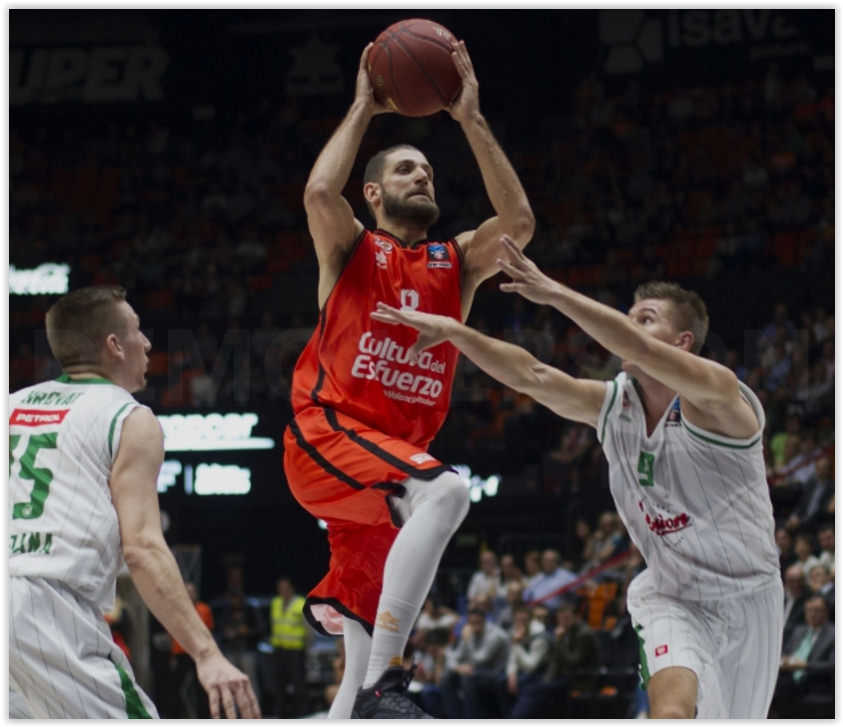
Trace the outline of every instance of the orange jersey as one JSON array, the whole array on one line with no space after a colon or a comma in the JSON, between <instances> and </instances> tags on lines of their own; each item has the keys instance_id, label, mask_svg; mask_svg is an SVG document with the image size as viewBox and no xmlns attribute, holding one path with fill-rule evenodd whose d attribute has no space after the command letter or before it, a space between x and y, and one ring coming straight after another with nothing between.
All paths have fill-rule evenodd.
<instances>
[{"instance_id":1,"label":"orange jersey","mask_svg":"<svg viewBox=\"0 0 843 727\"><path fill-rule=\"evenodd\" d=\"M407 326L383 324L369 317L378 302L445 315L461 320L461 252L456 242L424 242L405 248L388 232L365 230L355 245L345 267L320 314L318 325L298 360L293 374L292 405L296 415L313 405L335 409L389 435L426 449L447 417L458 352L452 344L445 342L423 352L415 363L408 360L407 350L417 338L417 332Z\"/></svg>"}]
</instances>

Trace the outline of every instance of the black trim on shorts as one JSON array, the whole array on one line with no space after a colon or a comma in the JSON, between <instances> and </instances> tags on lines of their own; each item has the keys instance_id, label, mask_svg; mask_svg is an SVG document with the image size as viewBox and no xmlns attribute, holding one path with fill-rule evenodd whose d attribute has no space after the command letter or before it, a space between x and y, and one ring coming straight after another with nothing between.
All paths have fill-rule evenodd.
<instances>
[{"instance_id":1,"label":"black trim on shorts","mask_svg":"<svg viewBox=\"0 0 843 727\"><path fill-rule=\"evenodd\" d=\"M378 489L387 491L388 493L385 497L385 503L390 514L390 518L394 526L399 529L403 526L404 520L398 511L394 506L392 500L390 499L393 495L402 499L406 494L406 489L401 483L387 482L381 482L372 486L373 489Z\"/></svg>"},{"instance_id":2,"label":"black trim on shorts","mask_svg":"<svg viewBox=\"0 0 843 727\"><path fill-rule=\"evenodd\" d=\"M320 467L333 476L356 490L362 490L367 489L365 485L359 482L330 463L313 445L306 441L301 430L294 419L290 422L289 426L296 439L298 446L304 450Z\"/></svg>"},{"instance_id":3,"label":"black trim on shorts","mask_svg":"<svg viewBox=\"0 0 843 727\"><path fill-rule=\"evenodd\" d=\"M371 441L365 439L358 433L339 424L335 410L326 407L322 407L328 422L334 430L345 434L356 444L382 460L413 477L427 481L433 480L445 471L455 471L450 467L444 464L428 469L420 469L408 464Z\"/></svg>"},{"instance_id":4,"label":"black trim on shorts","mask_svg":"<svg viewBox=\"0 0 843 727\"><path fill-rule=\"evenodd\" d=\"M336 599L332 598L324 598L307 596L305 602L304 615L311 627L319 633L328 636L337 636L326 631L319 621L314 617L309 608L315 604L326 604L331 606L341 614L360 623L366 629L367 633L371 636L373 632L373 625L358 615L354 613Z\"/></svg>"}]
</instances>

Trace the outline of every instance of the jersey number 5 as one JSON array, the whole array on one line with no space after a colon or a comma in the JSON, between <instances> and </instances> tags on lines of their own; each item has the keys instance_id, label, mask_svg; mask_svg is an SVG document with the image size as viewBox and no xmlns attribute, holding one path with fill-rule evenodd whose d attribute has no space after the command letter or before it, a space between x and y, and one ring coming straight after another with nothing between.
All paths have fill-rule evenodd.
<instances>
[{"instance_id":1,"label":"jersey number 5","mask_svg":"<svg viewBox=\"0 0 843 727\"><path fill-rule=\"evenodd\" d=\"M56 449L58 432L53 432L28 436L26 446L20 458L20 480L32 480L34 484L29 501L14 503L12 510L12 519L34 519L41 516L53 477L53 472L47 468L35 466L35 459L38 452L42 449ZM10 478L14 459L14 453L20 440L25 435L10 435Z\"/></svg>"}]
</instances>

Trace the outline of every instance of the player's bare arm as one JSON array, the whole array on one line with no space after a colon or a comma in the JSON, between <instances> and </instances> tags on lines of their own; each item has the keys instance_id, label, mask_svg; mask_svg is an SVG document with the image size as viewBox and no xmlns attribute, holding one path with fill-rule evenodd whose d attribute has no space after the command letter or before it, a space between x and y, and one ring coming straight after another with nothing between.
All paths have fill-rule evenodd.
<instances>
[{"instance_id":1,"label":"player's bare arm","mask_svg":"<svg viewBox=\"0 0 843 727\"><path fill-rule=\"evenodd\" d=\"M318 306L322 308L342 269L346 254L362 231L364 226L354 215L352 208L342 193L348 181L363 136L373 116L389 110L376 102L366 66L367 56L372 44L370 42L361 54L353 103L346 115L319 155L311 171L305 188L303 201L319 265Z\"/></svg>"},{"instance_id":2,"label":"player's bare arm","mask_svg":"<svg viewBox=\"0 0 843 727\"><path fill-rule=\"evenodd\" d=\"M137 408L126 418L109 484L119 523L123 552L131 577L145 603L155 616L195 660L199 678L209 695L212 716L236 717L235 704L242 717L258 718L260 714L258 703L246 676L223 657L212 636L199 617L188 595L177 564L162 534L157 494L157 478L163 459L163 435L160 425L152 412L144 408Z\"/></svg>"},{"instance_id":3,"label":"player's bare arm","mask_svg":"<svg viewBox=\"0 0 843 727\"><path fill-rule=\"evenodd\" d=\"M476 287L484 280L497 273L496 261L500 235L506 233L522 248L531 240L535 227L535 219L525 191L513 167L492 133L480 110L479 101L479 86L464 40L455 45L452 57L462 80L462 92L448 109L451 116L460 123L479 166L486 190L496 215L473 230L463 232L456 237L464 253L465 267L463 282L463 319L466 319Z\"/></svg>"},{"instance_id":4,"label":"player's bare arm","mask_svg":"<svg viewBox=\"0 0 843 727\"><path fill-rule=\"evenodd\" d=\"M574 378L559 370L540 361L522 347L488 336L447 316L437 315L409 309L399 309L380 303L370 317L385 323L407 325L419 331L419 336L409 351L411 356L417 356L424 350L448 340L486 373L507 386L529 396L564 418L596 426L606 389L605 382Z\"/></svg>"},{"instance_id":5,"label":"player's bare arm","mask_svg":"<svg viewBox=\"0 0 843 727\"><path fill-rule=\"evenodd\" d=\"M645 373L679 395L685 405L683 411L688 420L702 428L713 429L727 436L745 438L757 433L759 424L753 410L740 393L737 377L728 368L649 335L643 327L621 313L571 289L543 274L512 240L503 236L503 256L498 262L501 270L511 277L511 281L501 284L500 289L506 292L515 292L536 303L551 305L581 327L583 331L615 355L637 366Z\"/></svg>"}]
</instances>

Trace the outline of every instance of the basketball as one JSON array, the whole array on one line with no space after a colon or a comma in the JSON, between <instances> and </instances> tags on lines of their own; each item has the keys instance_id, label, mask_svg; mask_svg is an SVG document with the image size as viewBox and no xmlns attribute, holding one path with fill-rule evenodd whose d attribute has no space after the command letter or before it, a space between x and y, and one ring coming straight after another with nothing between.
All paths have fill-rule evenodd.
<instances>
[{"instance_id":1,"label":"basketball","mask_svg":"<svg viewBox=\"0 0 843 727\"><path fill-rule=\"evenodd\" d=\"M445 108L458 96L461 89L461 79L451 57L451 44L457 40L448 29L430 20L417 18L400 21L390 26L380 33L369 52L367 65L376 101L403 115L415 117L427 116Z\"/></svg>"}]
</instances>

